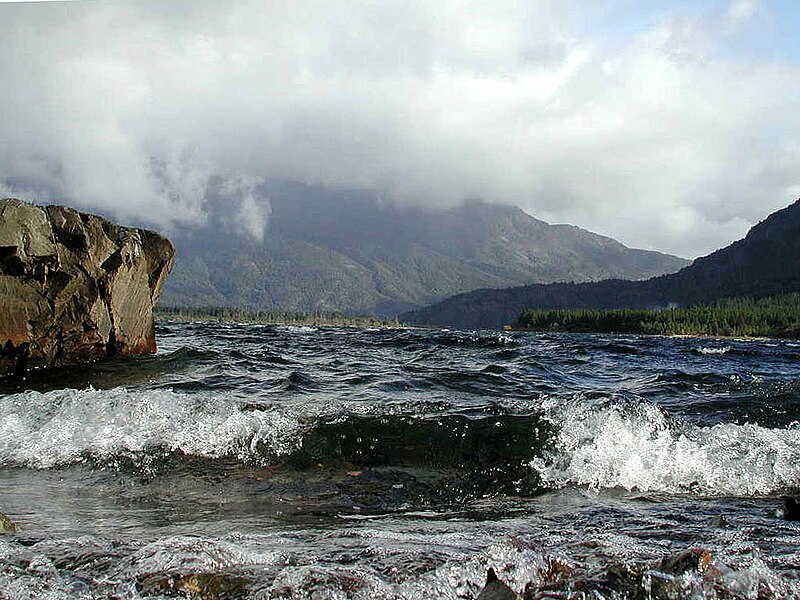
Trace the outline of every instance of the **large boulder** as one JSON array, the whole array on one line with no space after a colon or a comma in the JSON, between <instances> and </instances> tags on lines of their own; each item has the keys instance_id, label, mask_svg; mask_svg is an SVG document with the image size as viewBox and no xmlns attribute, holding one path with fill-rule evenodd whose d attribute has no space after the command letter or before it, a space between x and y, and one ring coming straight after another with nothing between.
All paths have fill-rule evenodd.
<instances>
[{"instance_id":1,"label":"large boulder","mask_svg":"<svg viewBox=\"0 0 800 600\"><path fill-rule=\"evenodd\" d=\"M174 262L175 251L171 241L151 231L119 226L103 218L60 206L39 207L16 199L0 200L0 377L34 368L95 361L111 355L153 353L156 349L153 313L166 278Z\"/></svg>"}]
</instances>

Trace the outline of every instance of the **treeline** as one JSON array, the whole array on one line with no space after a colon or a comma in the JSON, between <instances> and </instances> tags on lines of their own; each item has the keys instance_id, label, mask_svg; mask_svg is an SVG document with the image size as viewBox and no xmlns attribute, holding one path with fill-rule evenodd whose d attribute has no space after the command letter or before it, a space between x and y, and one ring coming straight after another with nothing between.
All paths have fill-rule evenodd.
<instances>
[{"instance_id":1,"label":"treeline","mask_svg":"<svg viewBox=\"0 0 800 600\"><path fill-rule=\"evenodd\" d=\"M637 309L622 309L600 310L587 309L567 310L524 310L518 319L517 325L522 328L537 331L666 335L687 335L800 338L800 293L782 295L755 299L747 297L718 300L708 304L677 308L667 308L659 310Z\"/></svg>"},{"instance_id":2,"label":"treeline","mask_svg":"<svg viewBox=\"0 0 800 600\"><path fill-rule=\"evenodd\" d=\"M330 312L316 312L310 313L288 310L261 310L245 308L209 306L207 307L158 307L155 313L157 319L185 321L211 321L268 324L284 324L314 326L392 327L401 325L396 319L391 321L372 316L353 316Z\"/></svg>"}]
</instances>

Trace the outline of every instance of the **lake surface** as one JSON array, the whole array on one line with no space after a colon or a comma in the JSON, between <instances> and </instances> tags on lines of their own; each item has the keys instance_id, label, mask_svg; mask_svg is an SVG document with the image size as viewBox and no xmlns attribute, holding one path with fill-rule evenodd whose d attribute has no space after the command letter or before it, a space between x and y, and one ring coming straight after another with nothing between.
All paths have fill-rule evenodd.
<instances>
[{"instance_id":1,"label":"lake surface","mask_svg":"<svg viewBox=\"0 0 800 600\"><path fill-rule=\"evenodd\" d=\"M780 496L800 487L800 344L787 341L750 341L415 330L380 330L165 322L158 325L159 355L34 375L23 385L5 383L0 389L0 510L15 519L21 531L0 536L0 598L330 598L451 599L476 597L490 566L513 588L531 598L800 598L800 523L783 519Z\"/></svg>"}]
</instances>

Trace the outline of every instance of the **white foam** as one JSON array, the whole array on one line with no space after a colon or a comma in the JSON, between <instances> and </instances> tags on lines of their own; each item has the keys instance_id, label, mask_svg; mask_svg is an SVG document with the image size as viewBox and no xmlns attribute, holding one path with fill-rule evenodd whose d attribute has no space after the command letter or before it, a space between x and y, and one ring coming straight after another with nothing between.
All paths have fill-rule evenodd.
<instances>
[{"instance_id":1,"label":"white foam","mask_svg":"<svg viewBox=\"0 0 800 600\"><path fill-rule=\"evenodd\" d=\"M796 423L784 429L772 429L753 424L740 425L727 423L704 427L672 423L659 408L644 401L628 405L613 403L597 406L583 400L577 399L564 404L552 399L545 402L546 416L558 429L552 455L531 462L545 483L556 486L568 484L584 485L596 490L603 488L623 488L630 490L745 496L773 493L788 486L800 486L800 428Z\"/></svg>"},{"instance_id":2,"label":"white foam","mask_svg":"<svg viewBox=\"0 0 800 600\"><path fill-rule=\"evenodd\" d=\"M708 355L719 355L728 353L732 348L728 346L722 347L701 347L696 350L701 354Z\"/></svg>"},{"instance_id":3,"label":"white foam","mask_svg":"<svg viewBox=\"0 0 800 600\"><path fill-rule=\"evenodd\" d=\"M318 331L317 327L302 325L278 325L275 330L288 333L296 333L303 334L312 333Z\"/></svg>"},{"instance_id":4,"label":"white foam","mask_svg":"<svg viewBox=\"0 0 800 600\"><path fill-rule=\"evenodd\" d=\"M276 454L286 454L297 447L301 425L296 416L275 410L245 410L240 402L211 394L182 394L167 390L129 391L123 387L109 390L59 390L46 393L30 392L0 397L0 464L41 468L48 468L82 461L87 457L106 459L122 455L132 455L155 447L206 457L237 456L244 459L257 457L259 446L265 445Z\"/></svg>"}]
</instances>

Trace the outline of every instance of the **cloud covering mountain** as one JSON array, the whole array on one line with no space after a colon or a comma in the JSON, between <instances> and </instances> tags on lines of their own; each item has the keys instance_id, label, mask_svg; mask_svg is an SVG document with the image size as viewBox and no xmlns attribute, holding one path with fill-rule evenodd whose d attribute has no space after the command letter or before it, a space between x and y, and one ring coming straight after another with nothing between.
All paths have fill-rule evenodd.
<instances>
[{"instance_id":1,"label":"cloud covering mountain","mask_svg":"<svg viewBox=\"0 0 800 600\"><path fill-rule=\"evenodd\" d=\"M667 3L614 0L603 4L539 0L455 1L204 1L139 1L0 4L0 85L0 178L5 194L67 202L129 221L146 222L168 229L206 223L208 191L228 197L231 221L256 240L268 235L269 205L255 195L261 181L282 178L342 189L378 189L396 202L428 207L449 207L473 197L514 204L550 222L570 222L634 245L694 257L734 240L781 199L800 194L800 50L792 41L799 10L792 2Z\"/></svg>"},{"instance_id":2,"label":"cloud covering mountain","mask_svg":"<svg viewBox=\"0 0 800 600\"><path fill-rule=\"evenodd\" d=\"M177 232L173 239L179 256L161 298L162 304L176 306L231 306L273 310L320 311L393 316L458 293L487 287L502 288L535 282L591 281L609 278L642 279L679 270L687 261L656 252L630 249L612 239L567 225L549 225L512 206L472 202L434 213L412 207L395 205L373 194L355 190L333 192L325 188L275 181L255 188L253 196L271 197L269 233L261 239L239 235L243 223L231 217L224 203L230 197L211 192L207 209L209 225ZM255 213L263 208L254 202Z\"/></svg>"}]
</instances>

